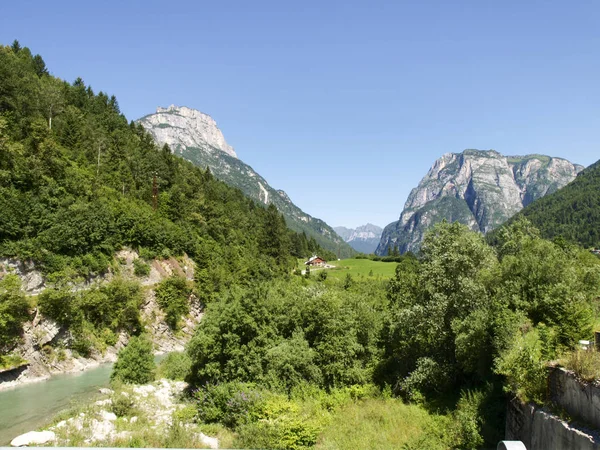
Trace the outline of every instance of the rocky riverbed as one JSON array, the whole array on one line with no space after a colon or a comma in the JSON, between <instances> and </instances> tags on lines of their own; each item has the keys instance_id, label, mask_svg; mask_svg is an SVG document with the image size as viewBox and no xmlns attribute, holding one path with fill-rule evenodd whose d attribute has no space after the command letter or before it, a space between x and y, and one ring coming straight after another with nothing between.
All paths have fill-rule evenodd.
<instances>
[{"instance_id":1,"label":"rocky riverbed","mask_svg":"<svg viewBox=\"0 0 600 450\"><path fill-rule=\"evenodd\" d=\"M16 446L33 445L135 447L158 447L181 443L190 448L219 448L219 438L207 436L193 420L195 413L194 406L185 402L183 395L186 383L163 379L151 384L136 386L125 386L114 391L106 388L100 389L101 398L93 403L58 419L50 426L43 430L29 432L16 437L12 440L11 445Z\"/></svg>"}]
</instances>

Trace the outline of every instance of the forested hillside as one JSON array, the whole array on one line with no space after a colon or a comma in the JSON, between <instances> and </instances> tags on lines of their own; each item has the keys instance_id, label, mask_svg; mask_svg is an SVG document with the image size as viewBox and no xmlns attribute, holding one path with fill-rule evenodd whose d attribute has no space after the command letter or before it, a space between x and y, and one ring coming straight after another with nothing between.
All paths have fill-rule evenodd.
<instances>
[{"instance_id":1,"label":"forested hillside","mask_svg":"<svg viewBox=\"0 0 600 450\"><path fill-rule=\"evenodd\" d=\"M214 285L230 280L232 272L245 279L263 279L290 268L290 256L304 257L318 250L316 243L287 230L281 216L274 207L262 208L243 196L241 192L213 179L210 173L172 155L167 147L157 148L152 138L141 126L129 122L120 112L116 98L101 92L96 93L79 78L71 84L48 74L43 58L16 44L0 48L0 216L0 255L33 260L47 273L59 273L72 269L79 275L105 271L114 251L125 245L143 249L153 255L188 254L212 273Z\"/></svg>"},{"instance_id":2,"label":"forested hillside","mask_svg":"<svg viewBox=\"0 0 600 450\"><path fill-rule=\"evenodd\" d=\"M522 210L513 220L517 220L518 216L524 216L534 224L545 238L552 239L561 236L570 241L579 243L586 247L600 247L600 161L585 169L571 183L555 192L532 203Z\"/></svg>"},{"instance_id":3,"label":"forested hillside","mask_svg":"<svg viewBox=\"0 0 600 450\"><path fill-rule=\"evenodd\" d=\"M195 289L199 298L205 303L231 284L248 284L289 274L299 258L321 250L314 240L288 230L283 218L274 206L260 207L240 192L213 178L211 174L172 154L167 147L157 148L151 136L139 125L129 123L119 110L117 100L101 92L96 93L80 79L70 83L49 75L43 59L16 43L0 48L0 257L32 262L56 288L104 274L115 264L114 253L125 246L134 248L145 261L187 254L196 262ZM62 292L41 296L42 311L88 339L120 331L139 332L139 326L121 323L123 309L131 299L133 323L139 323L139 288L123 286L117 282L95 296L86 296L81 302ZM22 331L20 325L28 319L27 305L12 281L7 278L0 287L0 356L13 349ZM85 319L70 320L81 316L81 310L86 310ZM112 337L104 340L115 343Z\"/></svg>"}]
</instances>

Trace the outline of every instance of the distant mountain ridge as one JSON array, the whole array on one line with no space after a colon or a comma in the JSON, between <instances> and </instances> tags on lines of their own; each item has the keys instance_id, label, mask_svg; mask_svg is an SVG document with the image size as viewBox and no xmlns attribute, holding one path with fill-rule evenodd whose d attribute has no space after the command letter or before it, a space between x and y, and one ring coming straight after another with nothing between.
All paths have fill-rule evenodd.
<instances>
[{"instance_id":1,"label":"distant mountain ridge","mask_svg":"<svg viewBox=\"0 0 600 450\"><path fill-rule=\"evenodd\" d=\"M389 247L397 247L401 253L418 250L425 232L435 224L445 219L449 221L459 221L474 230L486 233L503 223L531 202L557 190L572 181L583 168L564 159L535 154L522 156L505 156L493 150L470 150L459 153L447 153L437 160L416 188L411 191L398 221L386 226L376 252L379 256L386 254Z\"/></svg>"},{"instance_id":2,"label":"distant mountain ridge","mask_svg":"<svg viewBox=\"0 0 600 450\"><path fill-rule=\"evenodd\" d=\"M314 237L318 244L342 257L349 257L355 252L327 223L304 212L293 203L284 191L272 188L265 179L237 157L236 152L226 141L221 131L212 117L192 108L171 105L167 108L159 107L155 113L147 115L137 120L154 138L159 145L167 144L172 152L203 168L208 167L217 178L232 186L239 188L244 194L258 202L265 204L273 203L284 216L288 227L298 232L304 232L310 237Z\"/></svg>"},{"instance_id":3,"label":"distant mountain ridge","mask_svg":"<svg viewBox=\"0 0 600 450\"><path fill-rule=\"evenodd\" d=\"M338 235L342 237L350 246L359 252L369 254L374 252L378 245L383 231L383 229L373 224L367 223L366 225L360 226L354 229L343 227L334 227L334 229Z\"/></svg>"}]
</instances>

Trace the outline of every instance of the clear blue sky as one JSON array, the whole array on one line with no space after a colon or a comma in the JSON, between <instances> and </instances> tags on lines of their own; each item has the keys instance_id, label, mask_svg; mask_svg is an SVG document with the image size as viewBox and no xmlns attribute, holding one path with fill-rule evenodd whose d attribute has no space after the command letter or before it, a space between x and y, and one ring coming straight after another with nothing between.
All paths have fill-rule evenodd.
<instances>
[{"instance_id":1,"label":"clear blue sky","mask_svg":"<svg viewBox=\"0 0 600 450\"><path fill-rule=\"evenodd\" d=\"M186 105L212 115L241 159L252 166L276 188L284 189L298 206L333 225L355 226L370 222L383 226L397 218L409 193L439 155L468 148L495 149L505 154L545 153L588 165L600 158L600 2L596 1L350 1L95 1L20 1L0 4L0 43L10 44L14 38L43 56L52 74L72 82L78 75L94 88L117 96L122 112L131 120L154 111L157 106Z\"/></svg>"}]
</instances>

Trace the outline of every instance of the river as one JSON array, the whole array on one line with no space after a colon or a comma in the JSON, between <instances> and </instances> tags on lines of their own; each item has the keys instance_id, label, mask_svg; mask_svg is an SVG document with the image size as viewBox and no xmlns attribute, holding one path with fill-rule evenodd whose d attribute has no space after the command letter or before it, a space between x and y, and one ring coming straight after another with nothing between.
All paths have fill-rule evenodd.
<instances>
[{"instance_id":1,"label":"river","mask_svg":"<svg viewBox=\"0 0 600 450\"><path fill-rule=\"evenodd\" d=\"M9 444L13 438L23 433L40 428L48 423L61 411L68 409L71 405L85 403L90 401L99 394L98 388L108 386L113 363L107 363L85 371L74 374L62 374L54 375L46 381L25 384L9 389L0 392L0 446ZM158 355L154 359L157 363L167 355Z\"/></svg>"}]
</instances>

